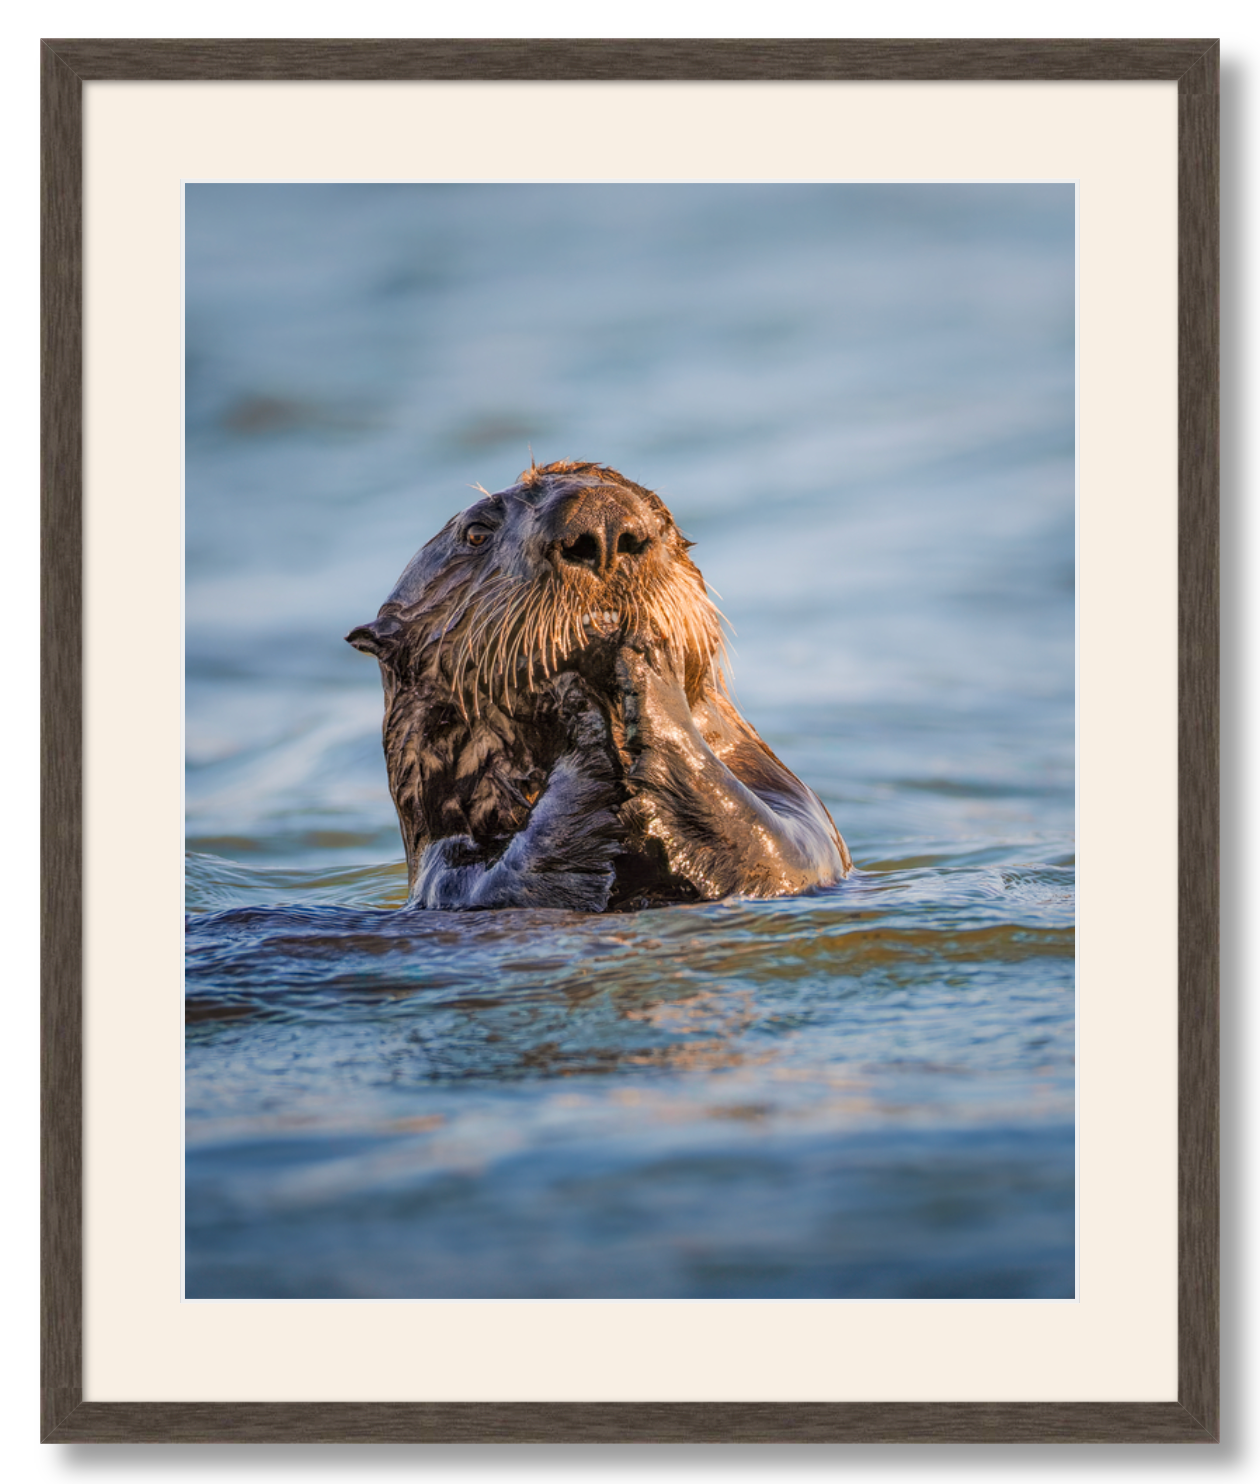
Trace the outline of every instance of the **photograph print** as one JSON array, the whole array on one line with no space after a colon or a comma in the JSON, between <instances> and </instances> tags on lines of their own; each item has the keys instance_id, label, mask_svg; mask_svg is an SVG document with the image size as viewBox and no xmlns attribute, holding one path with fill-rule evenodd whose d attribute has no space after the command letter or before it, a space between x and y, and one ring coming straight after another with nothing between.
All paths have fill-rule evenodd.
<instances>
[{"instance_id":1,"label":"photograph print","mask_svg":"<svg viewBox=\"0 0 1260 1484\"><path fill-rule=\"evenodd\" d=\"M185 186L186 861L185 1296L189 1299L674 1298L1071 1299L1075 1298L1075 192L1072 184L509 185L197 183Z\"/></svg>"}]
</instances>

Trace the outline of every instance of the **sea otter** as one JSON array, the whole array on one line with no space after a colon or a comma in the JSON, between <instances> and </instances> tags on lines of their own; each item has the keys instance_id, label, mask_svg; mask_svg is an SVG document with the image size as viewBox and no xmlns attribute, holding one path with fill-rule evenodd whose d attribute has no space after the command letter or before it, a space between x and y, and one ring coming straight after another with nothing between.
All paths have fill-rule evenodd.
<instances>
[{"instance_id":1,"label":"sea otter","mask_svg":"<svg viewBox=\"0 0 1260 1484\"><path fill-rule=\"evenodd\" d=\"M413 558L372 622L353 628L346 641L379 660L384 690L383 746L408 863L410 906L432 908L554 907L600 912L743 895L768 899L838 882L852 867L847 849L822 801L777 759L731 702L721 677L722 623L683 537L660 497L604 465L564 460L526 470L512 487L485 496L451 519Z\"/></svg>"}]
</instances>

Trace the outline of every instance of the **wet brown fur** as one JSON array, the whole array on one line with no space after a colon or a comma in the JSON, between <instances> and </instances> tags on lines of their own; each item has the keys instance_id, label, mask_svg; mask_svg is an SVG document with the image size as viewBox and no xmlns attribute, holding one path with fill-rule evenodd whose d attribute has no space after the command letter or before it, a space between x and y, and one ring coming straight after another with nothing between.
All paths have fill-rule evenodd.
<instances>
[{"instance_id":1,"label":"wet brown fur","mask_svg":"<svg viewBox=\"0 0 1260 1484\"><path fill-rule=\"evenodd\" d=\"M783 865L775 834L786 818L792 853L804 819L834 839L813 877L824 884L848 870L848 855L822 805L773 755L731 703L722 679L722 620L667 508L657 495L600 463L562 461L524 470L516 484L459 514L417 555L374 622L352 632L348 640L380 658L385 693L384 750L414 890L423 889L430 905L510 905L514 894L597 910L745 891L767 897L815 883L808 870ZM460 892L488 895L484 877L499 862L502 882L483 900L463 901ZM492 530L484 549L465 543L480 521ZM610 613L618 619L584 628L582 615ZM618 531L615 553L599 543ZM732 789L740 803L730 824ZM589 567L572 556L592 551Z\"/></svg>"}]
</instances>

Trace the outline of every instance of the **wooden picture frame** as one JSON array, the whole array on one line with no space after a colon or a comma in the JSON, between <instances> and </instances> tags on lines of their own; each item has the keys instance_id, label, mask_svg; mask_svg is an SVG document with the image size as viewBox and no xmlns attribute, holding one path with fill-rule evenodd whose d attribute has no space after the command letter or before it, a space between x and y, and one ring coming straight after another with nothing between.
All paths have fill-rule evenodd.
<instances>
[{"instance_id":1,"label":"wooden picture frame","mask_svg":"<svg viewBox=\"0 0 1260 1484\"><path fill-rule=\"evenodd\" d=\"M1214 1442L1218 1435L1218 291L1219 43L1210 40L47 40L43 46L43 1437L47 1442ZM1179 823L1178 1400L1168 1402L877 1403L309 1403L84 1402L82 1388L82 86L87 80L1003 80L1175 81L1179 94L1178 181L1179 362Z\"/></svg>"}]
</instances>

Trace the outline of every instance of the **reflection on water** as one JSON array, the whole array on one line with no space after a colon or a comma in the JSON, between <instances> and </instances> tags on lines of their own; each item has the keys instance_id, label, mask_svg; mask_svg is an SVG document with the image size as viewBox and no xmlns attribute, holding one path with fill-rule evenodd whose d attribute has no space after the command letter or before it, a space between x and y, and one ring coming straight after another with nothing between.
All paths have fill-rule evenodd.
<instances>
[{"instance_id":1,"label":"reflection on water","mask_svg":"<svg viewBox=\"0 0 1260 1484\"><path fill-rule=\"evenodd\" d=\"M604 1296L1061 1297L1073 1294L1073 197L1068 187L194 187L187 195L188 1296ZM823 795L862 869L840 888L789 901L714 903L605 918L542 912L463 914L400 912L407 882L380 754L377 668L340 639L373 613L410 554L474 493L510 483L532 454L604 460L664 494L734 627L734 688L744 711L785 761Z\"/></svg>"}]
</instances>

